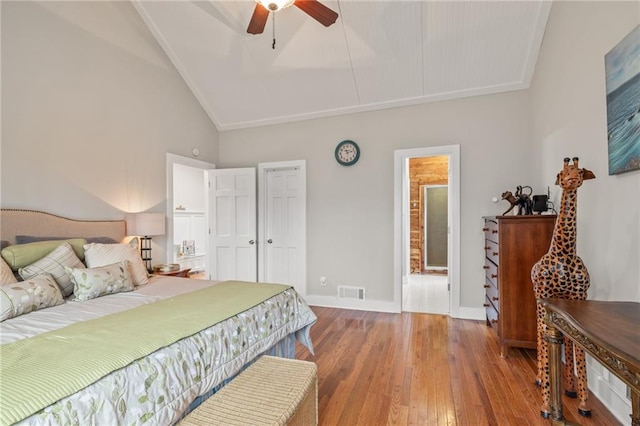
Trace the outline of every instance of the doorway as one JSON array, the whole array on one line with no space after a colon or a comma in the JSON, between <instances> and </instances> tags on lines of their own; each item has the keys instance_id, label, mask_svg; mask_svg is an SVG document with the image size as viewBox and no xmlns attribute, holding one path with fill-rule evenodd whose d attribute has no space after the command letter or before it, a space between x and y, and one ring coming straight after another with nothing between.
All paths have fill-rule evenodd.
<instances>
[{"instance_id":1,"label":"doorway","mask_svg":"<svg viewBox=\"0 0 640 426\"><path fill-rule=\"evenodd\" d=\"M458 315L459 307L459 145L401 150L395 151L395 242L395 269L396 279L395 298L400 310L405 311L441 314Z\"/></svg>"},{"instance_id":2,"label":"doorway","mask_svg":"<svg viewBox=\"0 0 640 426\"><path fill-rule=\"evenodd\" d=\"M207 206L206 171L215 168L214 164L190 158L167 153L166 159L167 171L167 208L166 212L167 220L167 254L166 258L168 263L179 263L182 269L189 268L191 274L201 278L209 278L209 266L207 261L209 249L206 229L209 213Z\"/></svg>"},{"instance_id":3,"label":"doorway","mask_svg":"<svg viewBox=\"0 0 640 426\"><path fill-rule=\"evenodd\" d=\"M402 307L403 311L423 313L449 314L448 245L448 195L449 155L438 155L425 157L408 158L409 197L408 218L410 233L410 273L403 289Z\"/></svg>"}]
</instances>

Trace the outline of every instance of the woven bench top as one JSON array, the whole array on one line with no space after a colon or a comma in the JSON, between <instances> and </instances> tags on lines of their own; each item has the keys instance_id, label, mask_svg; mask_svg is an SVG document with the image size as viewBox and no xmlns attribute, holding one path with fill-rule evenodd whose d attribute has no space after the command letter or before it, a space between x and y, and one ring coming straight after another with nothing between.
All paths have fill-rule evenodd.
<instances>
[{"instance_id":1,"label":"woven bench top","mask_svg":"<svg viewBox=\"0 0 640 426\"><path fill-rule=\"evenodd\" d=\"M311 362L267 356L263 356L242 372L228 384L180 421L180 426L223 425L284 425L291 424L294 417L299 418L303 409L311 412L303 414L307 420L301 424L317 424L317 366Z\"/></svg>"}]
</instances>

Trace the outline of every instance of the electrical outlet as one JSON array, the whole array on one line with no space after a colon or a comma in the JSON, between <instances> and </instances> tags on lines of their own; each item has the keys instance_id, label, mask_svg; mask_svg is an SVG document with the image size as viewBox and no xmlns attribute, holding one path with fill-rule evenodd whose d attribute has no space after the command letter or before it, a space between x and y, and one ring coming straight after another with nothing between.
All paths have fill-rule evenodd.
<instances>
[{"instance_id":1,"label":"electrical outlet","mask_svg":"<svg viewBox=\"0 0 640 426\"><path fill-rule=\"evenodd\" d=\"M324 277L320 277L320 285L322 286L326 286L327 284L327 278L323 276Z\"/></svg>"}]
</instances>

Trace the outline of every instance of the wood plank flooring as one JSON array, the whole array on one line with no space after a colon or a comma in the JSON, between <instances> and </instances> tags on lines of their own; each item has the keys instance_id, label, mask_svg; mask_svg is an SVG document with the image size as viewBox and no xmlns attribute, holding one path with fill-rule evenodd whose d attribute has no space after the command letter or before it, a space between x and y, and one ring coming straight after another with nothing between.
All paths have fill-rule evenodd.
<instances>
[{"instance_id":1,"label":"wood plank flooring","mask_svg":"<svg viewBox=\"0 0 640 426\"><path fill-rule=\"evenodd\" d=\"M297 348L297 358L315 362L318 367L318 397L320 425L489 425L548 425L551 421L544 420L539 413L541 402L539 388L535 385L536 365L535 350L512 349L507 359L500 358L497 338L484 322L452 319L446 316L409 313L394 314L312 307L319 320L311 329L315 355L299 344ZM565 398L564 414L567 420L587 426L607 426L620 424L595 397L591 395L592 418L585 418L577 415L577 400Z\"/></svg>"}]
</instances>

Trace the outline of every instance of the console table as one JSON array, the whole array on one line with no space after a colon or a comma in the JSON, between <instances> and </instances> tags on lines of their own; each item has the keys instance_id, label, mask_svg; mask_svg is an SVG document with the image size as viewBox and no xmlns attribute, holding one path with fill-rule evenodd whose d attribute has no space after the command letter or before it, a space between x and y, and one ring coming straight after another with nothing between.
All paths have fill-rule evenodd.
<instances>
[{"instance_id":1,"label":"console table","mask_svg":"<svg viewBox=\"0 0 640 426\"><path fill-rule=\"evenodd\" d=\"M582 300L543 299L539 301L546 310L546 321L550 328L547 335L549 356L549 369L551 392L550 405L553 424L563 424L562 401L561 346L564 340L563 335L581 347L631 388L632 418L632 426L640 426L640 302L617 302Z\"/></svg>"}]
</instances>

